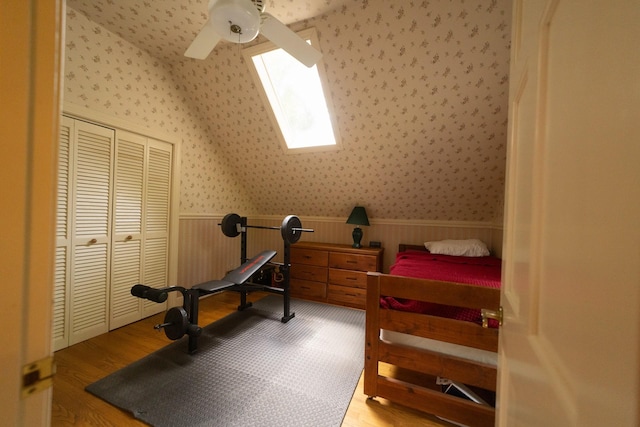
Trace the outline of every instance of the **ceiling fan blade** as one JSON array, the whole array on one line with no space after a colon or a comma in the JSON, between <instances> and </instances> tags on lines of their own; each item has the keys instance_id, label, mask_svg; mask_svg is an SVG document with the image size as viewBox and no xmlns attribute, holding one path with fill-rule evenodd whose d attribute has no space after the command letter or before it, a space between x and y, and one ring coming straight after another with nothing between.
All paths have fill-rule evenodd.
<instances>
[{"instance_id":1,"label":"ceiling fan blade","mask_svg":"<svg viewBox=\"0 0 640 427\"><path fill-rule=\"evenodd\" d=\"M218 33L214 29L210 18L205 24L191 44L184 54L187 57L198 59L204 59L209 55L221 38Z\"/></svg>"},{"instance_id":2,"label":"ceiling fan blade","mask_svg":"<svg viewBox=\"0 0 640 427\"><path fill-rule=\"evenodd\" d=\"M280 21L268 13L262 13L264 19L259 32L276 45L284 50L308 67L311 67L317 63L323 55L321 53L296 34Z\"/></svg>"}]
</instances>

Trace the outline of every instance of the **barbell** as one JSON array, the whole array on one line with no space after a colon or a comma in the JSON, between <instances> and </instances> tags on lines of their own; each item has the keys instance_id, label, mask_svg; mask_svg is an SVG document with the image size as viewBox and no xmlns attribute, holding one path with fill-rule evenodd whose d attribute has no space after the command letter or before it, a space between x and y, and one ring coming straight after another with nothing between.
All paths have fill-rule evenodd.
<instances>
[{"instance_id":1,"label":"barbell","mask_svg":"<svg viewBox=\"0 0 640 427\"><path fill-rule=\"evenodd\" d=\"M264 229L280 230L283 240L291 244L295 243L300 239L303 232L314 232L314 230L302 228L300 219L294 215L289 215L283 219L281 227L271 226L243 225L247 228ZM228 237L235 237L242 233L243 229L242 219L238 214L232 213L224 216L220 224L223 234Z\"/></svg>"}]
</instances>

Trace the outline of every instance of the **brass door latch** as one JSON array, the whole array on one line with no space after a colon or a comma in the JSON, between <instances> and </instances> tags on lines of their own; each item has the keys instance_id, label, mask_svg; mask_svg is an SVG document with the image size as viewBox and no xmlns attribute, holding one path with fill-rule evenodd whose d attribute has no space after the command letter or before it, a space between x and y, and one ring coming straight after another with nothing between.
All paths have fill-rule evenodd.
<instances>
[{"instance_id":1,"label":"brass door latch","mask_svg":"<svg viewBox=\"0 0 640 427\"><path fill-rule=\"evenodd\" d=\"M482 325L483 328L488 328L489 319L493 319L498 321L499 326L502 326L503 322L503 308L499 307L497 311L486 309L481 309Z\"/></svg>"},{"instance_id":2,"label":"brass door latch","mask_svg":"<svg viewBox=\"0 0 640 427\"><path fill-rule=\"evenodd\" d=\"M52 386L53 382L53 377L55 373L55 363L52 357L48 357L41 360L23 366L22 373L22 397L25 398L35 393Z\"/></svg>"}]
</instances>

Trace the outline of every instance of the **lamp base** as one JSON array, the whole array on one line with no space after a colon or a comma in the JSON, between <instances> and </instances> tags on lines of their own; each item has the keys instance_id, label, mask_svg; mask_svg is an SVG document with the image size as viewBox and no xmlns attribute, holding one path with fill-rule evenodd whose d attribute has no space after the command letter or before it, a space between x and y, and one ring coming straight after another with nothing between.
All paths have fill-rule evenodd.
<instances>
[{"instance_id":1,"label":"lamp base","mask_svg":"<svg viewBox=\"0 0 640 427\"><path fill-rule=\"evenodd\" d=\"M354 248L361 248L361 243L360 243L363 236L363 233L360 227L355 227L353 231L352 235L354 242L352 246Z\"/></svg>"}]
</instances>

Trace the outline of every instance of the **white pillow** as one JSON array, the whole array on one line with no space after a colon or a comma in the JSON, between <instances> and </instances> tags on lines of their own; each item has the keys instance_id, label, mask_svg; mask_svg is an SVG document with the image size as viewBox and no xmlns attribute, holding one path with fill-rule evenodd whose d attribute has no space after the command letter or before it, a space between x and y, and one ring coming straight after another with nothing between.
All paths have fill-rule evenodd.
<instances>
[{"instance_id":1,"label":"white pillow","mask_svg":"<svg viewBox=\"0 0 640 427\"><path fill-rule=\"evenodd\" d=\"M434 254L440 254L458 256L478 257L491 255L485 243L478 239L468 239L466 240L445 240L425 243L425 248Z\"/></svg>"}]
</instances>

